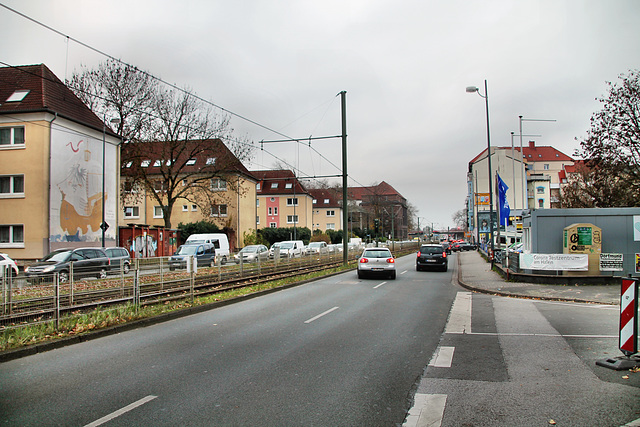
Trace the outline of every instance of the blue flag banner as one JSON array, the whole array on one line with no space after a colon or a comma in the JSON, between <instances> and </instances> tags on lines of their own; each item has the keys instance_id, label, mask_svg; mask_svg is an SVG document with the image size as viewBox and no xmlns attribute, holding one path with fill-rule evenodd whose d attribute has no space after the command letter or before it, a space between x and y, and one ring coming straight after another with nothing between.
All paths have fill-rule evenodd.
<instances>
[{"instance_id":1,"label":"blue flag banner","mask_svg":"<svg viewBox=\"0 0 640 427\"><path fill-rule=\"evenodd\" d=\"M508 220L510 213L510 208L507 200L506 193L509 187L507 186L498 174L497 176L498 180L498 185L499 207L500 225L507 226Z\"/></svg>"}]
</instances>

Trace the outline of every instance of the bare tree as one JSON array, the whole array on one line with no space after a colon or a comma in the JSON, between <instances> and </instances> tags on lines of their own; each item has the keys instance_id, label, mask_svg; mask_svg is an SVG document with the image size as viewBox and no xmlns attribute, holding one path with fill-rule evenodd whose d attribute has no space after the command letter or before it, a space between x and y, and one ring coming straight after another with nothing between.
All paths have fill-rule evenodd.
<instances>
[{"instance_id":1,"label":"bare tree","mask_svg":"<svg viewBox=\"0 0 640 427\"><path fill-rule=\"evenodd\" d=\"M69 85L100 117L121 119L117 131L123 138L122 155L123 199L130 201L132 197L149 195L163 211L165 227L170 228L173 207L179 199L183 199L199 206L202 213L208 213L213 206L222 206L220 186L240 191L238 174L249 174L241 162L250 158L253 152L253 146L246 137L236 138L228 115L219 113L188 90L168 89L147 73L114 60L110 60L93 70L85 69L73 75ZM136 193L129 190L138 188L146 191Z\"/></svg>"},{"instance_id":2,"label":"bare tree","mask_svg":"<svg viewBox=\"0 0 640 427\"><path fill-rule=\"evenodd\" d=\"M452 215L452 219L454 223L458 228L462 228L466 229L467 225L467 210L465 209L461 209L457 211Z\"/></svg>"}]
</instances>

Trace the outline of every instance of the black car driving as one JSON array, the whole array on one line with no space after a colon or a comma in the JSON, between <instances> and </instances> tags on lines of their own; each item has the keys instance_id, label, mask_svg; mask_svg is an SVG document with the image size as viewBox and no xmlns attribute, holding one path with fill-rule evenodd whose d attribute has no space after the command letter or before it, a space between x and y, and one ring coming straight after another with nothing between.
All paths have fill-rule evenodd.
<instances>
[{"instance_id":1,"label":"black car driving","mask_svg":"<svg viewBox=\"0 0 640 427\"><path fill-rule=\"evenodd\" d=\"M419 271L429 268L436 267L446 272L448 268L448 262L447 251L443 245L435 244L423 244L417 253L416 264L416 270Z\"/></svg>"}]
</instances>

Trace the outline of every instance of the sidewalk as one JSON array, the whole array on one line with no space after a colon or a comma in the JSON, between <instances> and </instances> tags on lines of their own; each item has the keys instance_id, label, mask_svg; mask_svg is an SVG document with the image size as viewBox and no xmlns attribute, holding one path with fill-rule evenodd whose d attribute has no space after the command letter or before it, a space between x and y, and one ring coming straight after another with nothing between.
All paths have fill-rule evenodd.
<instances>
[{"instance_id":1,"label":"sidewalk","mask_svg":"<svg viewBox=\"0 0 640 427\"><path fill-rule=\"evenodd\" d=\"M461 286L473 291L499 295L550 300L581 302L616 305L620 305L620 286L587 285L581 286L546 285L518 282L507 282L502 276L491 270L491 265L476 251L466 251L457 253L458 267L458 281Z\"/></svg>"}]
</instances>

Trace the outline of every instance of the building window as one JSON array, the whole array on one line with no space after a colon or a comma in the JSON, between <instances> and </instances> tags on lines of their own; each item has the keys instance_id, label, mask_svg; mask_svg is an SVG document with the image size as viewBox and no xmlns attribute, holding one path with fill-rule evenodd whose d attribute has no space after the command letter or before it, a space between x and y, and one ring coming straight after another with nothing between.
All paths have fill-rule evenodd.
<instances>
[{"instance_id":1,"label":"building window","mask_svg":"<svg viewBox=\"0 0 640 427\"><path fill-rule=\"evenodd\" d=\"M0 130L0 146L4 147L8 146L25 145L25 132L24 127L2 127Z\"/></svg>"},{"instance_id":2,"label":"building window","mask_svg":"<svg viewBox=\"0 0 640 427\"><path fill-rule=\"evenodd\" d=\"M543 168L544 170L548 170L550 169L550 165L548 164L544 164Z\"/></svg>"},{"instance_id":3,"label":"building window","mask_svg":"<svg viewBox=\"0 0 640 427\"><path fill-rule=\"evenodd\" d=\"M287 198L287 206L298 206L298 198Z\"/></svg>"},{"instance_id":4,"label":"building window","mask_svg":"<svg viewBox=\"0 0 640 427\"><path fill-rule=\"evenodd\" d=\"M335 230L335 223L327 223L326 227L328 231L329 230Z\"/></svg>"},{"instance_id":5,"label":"building window","mask_svg":"<svg viewBox=\"0 0 640 427\"><path fill-rule=\"evenodd\" d=\"M278 187L278 183L276 182L277 183L272 183L271 186L272 189L277 189Z\"/></svg>"},{"instance_id":6,"label":"building window","mask_svg":"<svg viewBox=\"0 0 640 427\"><path fill-rule=\"evenodd\" d=\"M24 225L0 225L0 247L22 247L24 244Z\"/></svg>"},{"instance_id":7,"label":"building window","mask_svg":"<svg viewBox=\"0 0 640 427\"><path fill-rule=\"evenodd\" d=\"M327 210L326 213L327 216L330 217L335 217L335 210Z\"/></svg>"},{"instance_id":8,"label":"building window","mask_svg":"<svg viewBox=\"0 0 640 427\"><path fill-rule=\"evenodd\" d=\"M256 207L259 207L260 205L260 199L256 199Z\"/></svg>"},{"instance_id":9,"label":"building window","mask_svg":"<svg viewBox=\"0 0 640 427\"><path fill-rule=\"evenodd\" d=\"M329 199L324 199L324 204L329 204L330 203Z\"/></svg>"},{"instance_id":10,"label":"building window","mask_svg":"<svg viewBox=\"0 0 640 427\"><path fill-rule=\"evenodd\" d=\"M210 216L215 217L226 217L227 215L227 205L225 204L213 204L215 205L211 205L211 209Z\"/></svg>"},{"instance_id":11,"label":"building window","mask_svg":"<svg viewBox=\"0 0 640 427\"><path fill-rule=\"evenodd\" d=\"M24 175L15 175L11 176L0 176L0 197L6 197L6 198L19 196L24 197Z\"/></svg>"},{"instance_id":12,"label":"building window","mask_svg":"<svg viewBox=\"0 0 640 427\"><path fill-rule=\"evenodd\" d=\"M545 188L541 186L537 187L536 186L536 190L537 194L544 194L545 192Z\"/></svg>"},{"instance_id":13,"label":"building window","mask_svg":"<svg viewBox=\"0 0 640 427\"><path fill-rule=\"evenodd\" d=\"M141 163L141 167L145 168L149 166L150 164L150 160L143 160Z\"/></svg>"},{"instance_id":14,"label":"building window","mask_svg":"<svg viewBox=\"0 0 640 427\"><path fill-rule=\"evenodd\" d=\"M227 181L219 178L214 178L210 180L210 189L213 191L226 191L227 189Z\"/></svg>"},{"instance_id":15,"label":"building window","mask_svg":"<svg viewBox=\"0 0 640 427\"><path fill-rule=\"evenodd\" d=\"M154 191L156 192L160 192L164 190L164 182L160 180L154 180L153 183Z\"/></svg>"},{"instance_id":16,"label":"building window","mask_svg":"<svg viewBox=\"0 0 640 427\"><path fill-rule=\"evenodd\" d=\"M268 214L269 216L273 215L273 211L272 207L268 207Z\"/></svg>"},{"instance_id":17,"label":"building window","mask_svg":"<svg viewBox=\"0 0 640 427\"><path fill-rule=\"evenodd\" d=\"M317 204L317 199L313 199L312 202L312 204L315 204L313 205Z\"/></svg>"},{"instance_id":18,"label":"building window","mask_svg":"<svg viewBox=\"0 0 640 427\"><path fill-rule=\"evenodd\" d=\"M273 222L272 221L269 225L270 228L277 228L277 223Z\"/></svg>"},{"instance_id":19,"label":"building window","mask_svg":"<svg viewBox=\"0 0 640 427\"><path fill-rule=\"evenodd\" d=\"M191 166L195 165L196 161L196 159L190 159L186 162L186 166Z\"/></svg>"},{"instance_id":20,"label":"building window","mask_svg":"<svg viewBox=\"0 0 640 427\"><path fill-rule=\"evenodd\" d=\"M207 158L206 163L206 165L215 165L216 159L217 158Z\"/></svg>"},{"instance_id":21,"label":"building window","mask_svg":"<svg viewBox=\"0 0 640 427\"><path fill-rule=\"evenodd\" d=\"M538 207L540 208L544 208L544 199L538 199Z\"/></svg>"},{"instance_id":22,"label":"building window","mask_svg":"<svg viewBox=\"0 0 640 427\"><path fill-rule=\"evenodd\" d=\"M285 185L285 189L291 189L293 188L293 184L291 183L286 183Z\"/></svg>"},{"instance_id":23,"label":"building window","mask_svg":"<svg viewBox=\"0 0 640 427\"><path fill-rule=\"evenodd\" d=\"M258 216L256 216L256 224L260 224L260 217Z\"/></svg>"},{"instance_id":24,"label":"building window","mask_svg":"<svg viewBox=\"0 0 640 427\"><path fill-rule=\"evenodd\" d=\"M298 215L288 215L287 218L287 223L289 224L298 223Z\"/></svg>"},{"instance_id":25,"label":"building window","mask_svg":"<svg viewBox=\"0 0 640 427\"><path fill-rule=\"evenodd\" d=\"M21 102L31 90L21 89L21 90L17 90L13 92L13 94L4 102Z\"/></svg>"},{"instance_id":26,"label":"building window","mask_svg":"<svg viewBox=\"0 0 640 427\"><path fill-rule=\"evenodd\" d=\"M259 182L256 186L256 190L259 191L260 191L261 187L260 183Z\"/></svg>"},{"instance_id":27,"label":"building window","mask_svg":"<svg viewBox=\"0 0 640 427\"><path fill-rule=\"evenodd\" d=\"M198 206L196 204L192 204L191 209L192 212L197 212L198 210Z\"/></svg>"},{"instance_id":28,"label":"building window","mask_svg":"<svg viewBox=\"0 0 640 427\"><path fill-rule=\"evenodd\" d=\"M184 212L188 212L188 205L183 205L182 207L182 211Z\"/></svg>"},{"instance_id":29,"label":"building window","mask_svg":"<svg viewBox=\"0 0 640 427\"><path fill-rule=\"evenodd\" d=\"M125 218L139 218L139 207L137 206L126 206L124 209L124 214Z\"/></svg>"},{"instance_id":30,"label":"building window","mask_svg":"<svg viewBox=\"0 0 640 427\"><path fill-rule=\"evenodd\" d=\"M164 217L162 207L160 206L154 206L154 210L153 215L154 218L162 218Z\"/></svg>"},{"instance_id":31,"label":"building window","mask_svg":"<svg viewBox=\"0 0 640 427\"><path fill-rule=\"evenodd\" d=\"M155 160L153 164L153 167L160 167L162 165L162 161L160 160Z\"/></svg>"}]
</instances>

